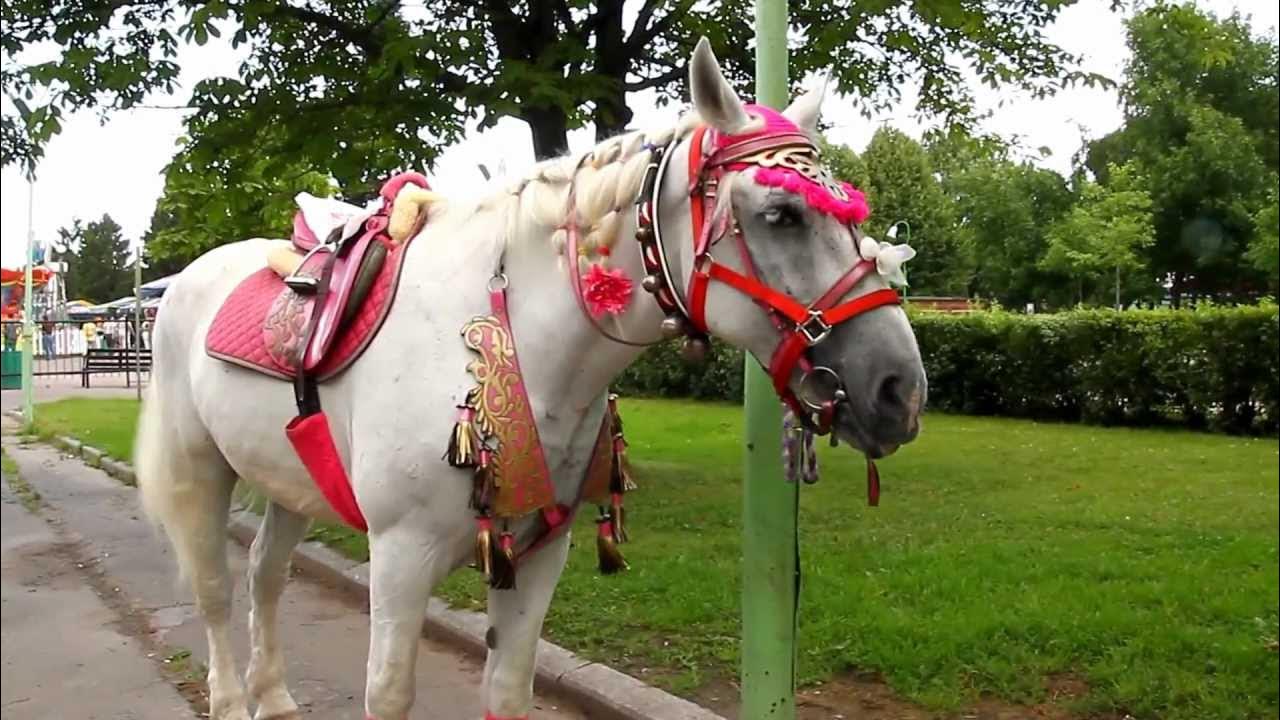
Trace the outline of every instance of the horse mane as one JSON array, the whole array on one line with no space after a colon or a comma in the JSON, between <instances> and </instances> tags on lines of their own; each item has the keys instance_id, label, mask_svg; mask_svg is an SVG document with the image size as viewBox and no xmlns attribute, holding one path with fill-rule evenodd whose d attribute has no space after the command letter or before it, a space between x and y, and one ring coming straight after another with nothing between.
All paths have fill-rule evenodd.
<instances>
[{"instance_id":1,"label":"horse mane","mask_svg":"<svg viewBox=\"0 0 1280 720\"><path fill-rule=\"evenodd\" d=\"M501 203L510 203L509 228L529 221L546 228L554 228L551 242L558 253L563 254L566 241L565 225L572 221L580 233L580 247L592 254L611 247L616 240L620 224L638 196L653 148L662 147L689 134L701 121L695 112L683 114L675 125L657 130L628 132L602 141L586 153L573 153L538 163L528 175L514 182L483 204L491 207ZM569 203L571 189L573 198L572 213Z\"/></svg>"}]
</instances>

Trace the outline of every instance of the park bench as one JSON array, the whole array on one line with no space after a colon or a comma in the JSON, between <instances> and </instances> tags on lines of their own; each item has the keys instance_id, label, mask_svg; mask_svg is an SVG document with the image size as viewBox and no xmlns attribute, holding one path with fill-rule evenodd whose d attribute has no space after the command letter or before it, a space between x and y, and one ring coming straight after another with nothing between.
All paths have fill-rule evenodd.
<instances>
[{"instance_id":1,"label":"park bench","mask_svg":"<svg viewBox=\"0 0 1280 720\"><path fill-rule=\"evenodd\" d=\"M90 387L90 376L94 373L124 373L127 386L131 385L132 379L131 374L139 369L149 372L151 367L151 349L115 348L89 348L83 356L82 375L82 387L86 388Z\"/></svg>"}]
</instances>

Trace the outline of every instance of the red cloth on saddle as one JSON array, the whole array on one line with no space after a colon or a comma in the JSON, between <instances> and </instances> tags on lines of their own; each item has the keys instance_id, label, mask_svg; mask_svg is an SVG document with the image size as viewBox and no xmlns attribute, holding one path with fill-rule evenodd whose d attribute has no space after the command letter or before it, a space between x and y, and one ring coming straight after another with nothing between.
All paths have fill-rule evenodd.
<instances>
[{"instance_id":1,"label":"red cloth on saddle","mask_svg":"<svg viewBox=\"0 0 1280 720\"><path fill-rule=\"evenodd\" d=\"M302 417L297 417L287 425L285 431L288 439L319 489L339 516L348 524L362 532L368 532L367 523L359 508L348 478L334 443L326 415L321 412Z\"/></svg>"},{"instance_id":2,"label":"red cloth on saddle","mask_svg":"<svg viewBox=\"0 0 1280 720\"><path fill-rule=\"evenodd\" d=\"M269 350L264 326L268 313L282 293L293 293L276 273L268 268L263 268L243 280L226 299L217 313L206 335L206 352L211 356L282 379L292 379L295 369L277 360ZM328 353L315 370L317 380L322 382L340 373L359 357L383 322L394 298L404 255L410 242L406 242L390 250L364 301L350 322L340 330Z\"/></svg>"}]
</instances>

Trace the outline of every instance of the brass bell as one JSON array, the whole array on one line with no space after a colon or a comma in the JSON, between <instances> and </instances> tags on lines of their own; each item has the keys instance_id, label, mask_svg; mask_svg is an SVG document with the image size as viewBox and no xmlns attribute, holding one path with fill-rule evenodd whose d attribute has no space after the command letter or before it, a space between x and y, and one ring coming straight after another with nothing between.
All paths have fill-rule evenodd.
<instances>
[{"instance_id":1,"label":"brass bell","mask_svg":"<svg viewBox=\"0 0 1280 720\"><path fill-rule=\"evenodd\" d=\"M690 364L699 365L705 363L710 352L710 345L708 341L705 337L689 337L684 340L681 351L684 361Z\"/></svg>"},{"instance_id":2,"label":"brass bell","mask_svg":"<svg viewBox=\"0 0 1280 720\"><path fill-rule=\"evenodd\" d=\"M661 279L658 275L650 274L644 277L641 284L643 289L650 294L655 293L662 289L663 284Z\"/></svg>"},{"instance_id":3,"label":"brass bell","mask_svg":"<svg viewBox=\"0 0 1280 720\"><path fill-rule=\"evenodd\" d=\"M635 235L636 239L641 242L648 242L653 239L654 232L651 226L644 225L637 228Z\"/></svg>"},{"instance_id":4,"label":"brass bell","mask_svg":"<svg viewBox=\"0 0 1280 720\"><path fill-rule=\"evenodd\" d=\"M686 324L684 318L678 315L669 315L662 320L660 327L661 333L665 338L670 339L685 334Z\"/></svg>"}]
</instances>

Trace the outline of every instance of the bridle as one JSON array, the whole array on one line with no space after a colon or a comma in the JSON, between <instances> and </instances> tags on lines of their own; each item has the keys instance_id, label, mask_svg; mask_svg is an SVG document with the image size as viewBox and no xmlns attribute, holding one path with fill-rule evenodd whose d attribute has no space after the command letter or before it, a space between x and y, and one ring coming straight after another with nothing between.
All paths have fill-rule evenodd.
<instances>
[{"instance_id":1,"label":"bridle","mask_svg":"<svg viewBox=\"0 0 1280 720\"><path fill-rule=\"evenodd\" d=\"M701 125L690 136L688 174L694 259L682 298L673 274L659 224L661 187L680 137L675 138L667 145L650 148L650 159L635 206L636 233L646 274L641 286L652 295L666 316L661 327L666 338L685 336L686 349L694 355L706 353L710 333L706 318L706 300L711 281L721 282L756 301L781 335L766 367L778 396L814 433L830 433L838 404L849 400L841 379L831 368L813 363L807 352L827 339L835 327L875 308L901 303L896 290L884 288L843 300L864 277L877 270L875 262L859 255L859 261L812 302L802 302L762 281L741 228L729 214L708 220L707 205L715 206L717 189L725 173L756 167L783 167L815 179L819 174L818 147L802 132L768 132L717 145L718 131ZM733 235L745 272L739 272L716 261L710 251L728 233ZM575 296L595 328L614 341L630 345L645 345L619 338L605 330L585 307L577 271L570 270ZM569 222L567 249L571 264L577 260L577 231ZM800 397L791 388L791 379L797 368L801 372ZM848 223L856 250L862 237L855 222ZM707 154L703 148L708 139L715 149Z\"/></svg>"}]
</instances>

